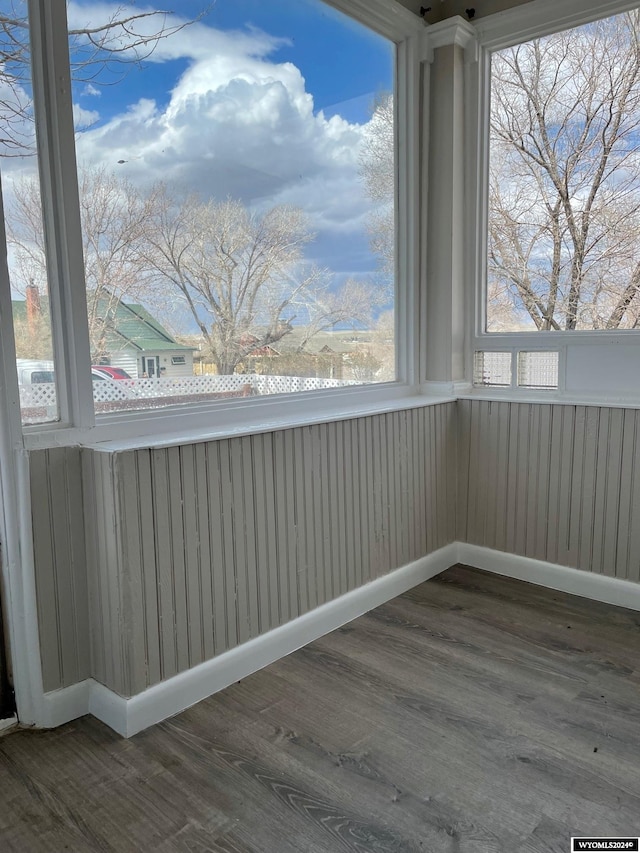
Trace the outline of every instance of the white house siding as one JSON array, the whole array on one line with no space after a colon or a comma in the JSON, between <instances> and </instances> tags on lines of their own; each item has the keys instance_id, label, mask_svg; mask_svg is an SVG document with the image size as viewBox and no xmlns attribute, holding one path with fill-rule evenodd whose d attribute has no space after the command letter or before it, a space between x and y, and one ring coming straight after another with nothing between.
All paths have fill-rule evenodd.
<instances>
[{"instance_id":1,"label":"white house siding","mask_svg":"<svg viewBox=\"0 0 640 853\"><path fill-rule=\"evenodd\" d=\"M143 366L143 358L150 358L159 357L160 361L160 368L165 368L165 371L161 375L165 377L184 377L193 375L193 356L192 352L177 351L175 352L168 351L157 353L150 351L138 355L137 365L138 377L141 377L144 371ZM171 363L172 356L179 356L185 358L185 364L175 365Z\"/></svg>"},{"instance_id":2,"label":"white house siding","mask_svg":"<svg viewBox=\"0 0 640 853\"><path fill-rule=\"evenodd\" d=\"M167 369L166 376L191 376L194 374L193 365L193 352L181 352L172 354L175 355L184 356L185 360L185 365L171 365L171 353L161 358L161 366L166 366ZM165 365L164 358L167 357L167 362Z\"/></svg>"},{"instance_id":3,"label":"white house siding","mask_svg":"<svg viewBox=\"0 0 640 853\"><path fill-rule=\"evenodd\" d=\"M127 371L132 378L137 378L142 374L139 370L138 363L137 351L132 348L126 348L110 354L110 366L122 368Z\"/></svg>"}]
</instances>

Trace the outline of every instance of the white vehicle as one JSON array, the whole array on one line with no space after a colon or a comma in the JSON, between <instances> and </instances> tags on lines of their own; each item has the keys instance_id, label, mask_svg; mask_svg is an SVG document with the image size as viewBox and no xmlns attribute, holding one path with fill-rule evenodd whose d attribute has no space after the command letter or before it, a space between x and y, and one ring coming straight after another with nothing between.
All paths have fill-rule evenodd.
<instances>
[{"instance_id":1,"label":"white vehicle","mask_svg":"<svg viewBox=\"0 0 640 853\"><path fill-rule=\"evenodd\" d=\"M28 387L33 385L47 383L54 383L55 379L54 369L54 365L52 361L43 361L24 359L16 359L19 385Z\"/></svg>"}]
</instances>

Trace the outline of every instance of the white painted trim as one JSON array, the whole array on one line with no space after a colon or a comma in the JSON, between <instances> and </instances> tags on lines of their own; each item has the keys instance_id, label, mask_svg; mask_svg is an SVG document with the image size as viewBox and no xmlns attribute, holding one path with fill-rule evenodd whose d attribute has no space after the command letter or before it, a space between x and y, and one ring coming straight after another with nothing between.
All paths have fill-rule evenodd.
<instances>
[{"instance_id":1,"label":"white painted trim","mask_svg":"<svg viewBox=\"0 0 640 853\"><path fill-rule=\"evenodd\" d=\"M17 716L13 716L8 718L0 719L0 734L7 732L11 729L17 727L18 721Z\"/></svg>"},{"instance_id":2,"label":"white painted trim","mask_svg":"<svg viewBox=\"0 0 640 853\"><path fill-rule=\"evenodd\" d=\"M41 717L37 722L38 727L45 728L54 728L89 713L91 691L94 683L90 678L69 687L59 689L44 694L43 701L43 708Z\"/></svg>"},{"instance_id":3,"label":"white painted trim","mask_svg":"<svg viewBox=\"0 0 640 853\"><path fill-rule=\"evenodd\" d=\"M481 400L489 402L524 403L538 405L556 405L590 407L602 409L621 409L636 410L640 409L640 399L627 400L616 397L601 397L569 394L560 394L551 390L547 391L528 391L524 389L500 389L487 386L470 389L464 393L457 395L456 400Z\"/></svg>"},{"instance_id":4,"label":"white painted trim","mask_svg":"<svg viewBox=\"0 0 640 853\"><path fill-rule=\"evenodd\" d=\"M90 713L124 737L129 737L184 710L200 701L261 669L459 563L605 603L640 611L640 584L608 577L464 543L456 542L346 594L290 622L129 698L122 697L92 679L44 695L44 708L39 726L53 727Z\"/></svg>"},{"instance_id":5,"label":"white painted trim","mask_svg":"<svg viewBox=\"0 0 640 853\"><path fill-rule=\"evenodd\" d=\"M456 16L439 22L428 28L427 33L427 40L431 49L434 50L440 47L456 44L466 50L470 47L473 49L471 53L475 53L475 46L477 38L476 29L462 17Z\"/></svg>"},{"instance_id":6,"label":"white painted trim","mask_svg":"<svg viewBox=\"0 0 640 853\"><path fill-rule=\"evenodd\" d=\"M472 385L465 380L459 380L448 382L443 382L431 380L425 380L421 386L422 391L427 398L433 398L434 401L456 401L463 395L469 394L472 389Z\"/></svg>"},{"instance_id":7,"label":"white painted trim","mask_svg":"<svg viewBox=\"0 0 640 853\"><path fill-rule=\"evenodd\" d=\"M242 645L156 685L131 698L124 698L91 679L70 687L45 694L44 726L56 726L89 712L120 734L128 737L182 711L205 698L268 665L442 572L457 562L457 547L452 544L352 591Z\"/></svg>"},{"instance_id":8,"label":"white painted trim","mask_svg":"<svg viewBox=\"0 0 640 853\"><path fill-rule=\"evenodd\" d=\"M91 427L95 421L94 412L84 264L75 150L75 135L72 112L69 43L65 0L34 0L28 5L33 83L33 96L49 290L58 408L61 423L78 427Z\"/></svg>"},{"instance_id":9,"label":"white painted trim","mask_svg":"<svg viewBox=\"0 0 640 853\"><path fill-rule=\"evenodd\" d=\"M31 504L28 457L23 447L14 336L2 199L0 190L0 539L2 543L3 558L0 567L0 588L4 600L8 639L7 655L10 660L17 711L21 722L27 725L39 721L43 694L31 528Z\"/></svg>"},{"instance_id":10,"label":"white painted trim","mask_svg":"<svg viewBox=\"0 0 640 853\"><path fill-rule=\"evenodd\" d=\"M134 422L139 426L135 433L110 431L106 433L86 432L72 441L67 431L34 434L24 438L26 447L31 450L78 444L95 450L109 453L135 449L161 448L270 432L320 423L330 423L397 411L407 410L455 401L456 397L447 390L443 396L421 394L412 388L410 392L405 389L405 394L380 397L375 403L354 393L343 397L341 405L312 407L307 405L307 400L291 395L286 402L278 395L278 403L272 403L260 418L251 421L233 417L233 412L229 410L229 416L214 420L209 416L202 425L195 418L172 423L173 429L166 432L156 430L143 419Z\"/></svg>"},{"instance_id":11,"label":"white painted trim","mask_svg":"<svg viewBox=\"0 0 640 853\"><path fill-rule=\"evenodd\" d=\"M481 44L495 50L556 32L637 8L638 4L637 0L559 0L535 0L479 19L474 26Z\"/></svg>"},{"instance_id":12,"label":"white painted trim","mask_svg":"<svg viewBox=\"0 0 640 853\"><path fill-rule=\"evenodd\" d=\"M403 6L396 2L390 3L385 0L322 0L324 2L381 34L386 37L399 41L424 29L427 25L423 19Z\"/></svg>"},{"instance_id":13,"label":"white painted trim","mask_svg":"<svg viewBox=\"0 0 640 853\"><path fill-rule=\"evenodd\" d=\"M640 584L526 557L498 551L480 546L456 542L458 562L494 573L539 585L548 588L617 606L640 611Z\"/></svg>"},{"instance_id":14,"label":"white painted trim","mask_svg":"<svg viewBox=\"0 0 640 853\"><path fill-rule=\"evenodd\" d=\"M420 226L420 183L416 178L421 169L421 126L424 94L421 90L421 35L407 38L397 46L394 103L394 135L396 156L395 217L395 327L396 379L415 389L419 373L420 328L418 324L419 304L418 284L420 273L421 241Z\"/></svg>"}]
</instances>

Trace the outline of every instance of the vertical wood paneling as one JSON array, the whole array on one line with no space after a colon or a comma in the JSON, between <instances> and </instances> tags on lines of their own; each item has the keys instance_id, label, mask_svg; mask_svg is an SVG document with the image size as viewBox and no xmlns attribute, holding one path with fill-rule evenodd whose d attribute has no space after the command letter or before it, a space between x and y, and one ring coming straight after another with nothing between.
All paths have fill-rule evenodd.
<instances>
[{"instance_id":1,"label":"vertical wood paneling","mask_svg":"<svg viewBox=\"0 0 640 853\"><path fill-rule=\"evenodd\" d=\"M228 649L457 538L485 546L640 582L640 412L629 410L475 400L245 437L165 449L130 451L121 454L64 448L31 453L34 547L44 682L47 691L92 676L127 696Z\"/></svg>"},{"instance_id":2,"label":"vertical wood paneling","mask_svg":"<svg viewBox=\"0 0 640 853\"><path fill-rule=\"evenodd\" d=\"M149 632L142 560L142 527L140 521L140 494L141 496L139 462L143 462L144 454L140 461L135 454L129 453L125 463L120 466L120 500L119 513L123 547L128 555L128 562L120 567L121 581L120 607L122 611L122 625L126 625L128 630L127 635L131 651L124 661L123 676L124 684L137 683L148 678L147 671L147 645L146 638ZM140 614L141 620L135 619Z\"/></svg>"},{"instance_id":3,"label":"vertical wood paneling","mask_svg":"<svg viewBox=\"0 0 640 853\"><path fill-rule=\"evenodd\" d=\"M557 562L562 565L573 565L569 552L571 541L570 529L571 517L574 457L575 458L574 441L578 411L577 407L561 407L562 413L562 432L559 473L560 509L558 523Z\"/></svg>"},{"instance_id":4,"label":"vertical wood paneling","mask_svg":"<svg viewBox=\"0 0 640 853\"><path fill-rule=\"evenodd\" d=\"M184 552L188 650L188 658L191 666L204 661L203 638L202 634L204 617L202 611L203 597L199 558L198 501L195 467L195 446L187 446L180 449L180 469L182 484L181 492L184 497L182 508L182 526L184 533Z\"/></svg>"},{"instance_id":5,"label":"vertical wood paneling","mask_svg":"<svg viewBox=\"0 0 640 853\"><path fill-rule=\"evenodd\" d=\"M156 563L160 566L156 596L141 577L139 588L166 607L159 614L160 627L147 632L146 641L162 659L162 678L232 647L451 541L455 537L457 440L454 406L447 405L214 442L199 446L154 451L153 507L153 519L132 512L133 522L155 527ZM145 562L139 555L147 534L123 538L122 564L146 573ZM140 492L147 493L149 485L144 463L146 451L138 451L138 463L127 468L141 478ZM130 688L135 693L158 680L157 667L147 666L144 682L139 676ZM171 625L165 602L172 600ZM163 631L174 632L171 645Z\"/></svg>"},{"instance_id":6,"label":"vertical wood paneling","mask_svg":"<svg viewBox=\"0 0 640 853\"><path fill-rule=\"evenodd\" d=\"M353 561L353 586L357 587L363 584L363 554L361 545L362 539L362 518L360 498L360 483L361 479L360 460L358 453L358 442L357 421L350 421L346 423L349 439L349 460L353 473L350 484L352 514L351 516L352 544L351 555L349 559ZM318 565L321 565L321 555L318 553Z\"/></svg>"},{"instance_id":7,"label":"vertical wood paneling","mask_svg":"<svg viewBox=\"0 0 640 853\"><path fill-rule=\"evenodd\" d=\"M114 453L85 450L67 449L34 452L31 459L35 556L45 689L50 690L92 676L123 695L130 695L229 649L452 541L456 537L458 441L454 403L264 434L161 449Z\"/></svg>"},{"instance_id":8,"label":"vertical wood paneling","mask_svg":"<svg viewBox=\"0 0 640 853\"><path fill-rule=\"evenodd\" d=\"M637 411L587 406L493 402L475 400L458 403L459 481L459 537L471 543L625 579L639 580L640 565L640 436ZM480 453L484 461L473 460Z\"/></svg>"},{"instance_id":9,"label":"vertical wood paneling","mask_svg":"<svg viewBox=\"0 0 640 853\"><path fill-rule=\"evenodd\" d=\"M171 577L173 592L174 611L173 618L175 628L176 662L179 672L189 666L189 635L186 573L185 534L184 526L185 500L189 498L183 493L182 470L182 448L174 447L167 451L170 518L171 553Z\"/></svg>"},{"instance_id":10,"label":"vertical wood paneling","mask_svg":"<svg viewBox=\"0 0 640 853\"><path fill-rule=\"evenodd\" d=\"M224 440L217 443L217 458L214 463L218 469L219 497L217 507L222 519L221 542L222 553L221 557L220 572L223 578L224 593L225 599L226 645L219 650L231 648L238 644L239 632L238 626L239 612L237 589L237 577L235 569L237 565L233 518L233 500L231 488L229 441Z\"/></svg>"},{"instance_id":11,"label":"vertical wood paneling","mask_svg":"<svg viewBox=\"0 0 640 853\"><path fill-rule=\"evenodd\" d=\"M63 672L62 649L59 630L60 614L59 597L57 587L57 562L53 538L53 526L50 489L48 474L48 451L31 454L32 518L38 613L40 629L40 648L46 691L64 684Z\"/></svg>"},{"instance_id":12,"label":"vertical wood paneling","mask_svg":"<svg viewBox=\"0 0 640 853\"><path fill-rule=\"evenodd\" d=\"M153 527L157 560L160 650L162 680L170 677L178 672L176 642L174 589L173 580L171 524L170 501L171 493L168 481L168 457L165 451L155 450L152 453L152 485Z\"/></svg>"},{"instance_id":13,"label":"vertical wood paneling","mask_svg":"<svg viewBox=\"0 0 640 853\"><path fill-rule=\"evenodd\" d=\"M628 554L625 570L626 579L633 581L640 581L640 453L637 449L640 441L640 411L633 411L634 426L633 460L631 464L632 476L629 522L629 531Z\"/></svg>"},{"instance_id":14,"label":"vertical wood paneling","mask_svg":"<svg viewBox=\"0 0 640 853\"><path fill-rule=\"evenodd\" d=\"M212 570L214 563L212 553L210 535L210 507L208 501L208 463L207 458L208 446L204 444L194 445L195 487L196 491L197 511L195 515L197 526L197 550L199 589L201 598L200 607L202 618L201 632L202 654L202 659L207 660L215 654L215 635L218 628L216 624L214 613L213 583Z\"/></svg>"},{"instance_id":15,"label":"vertical wood paneling","mask_svg":"<svg viewBox=\"0 0 640 853\"><path fill-rule=\"evenodd\" d=\"M160 645L159 592L157 557L153 509L152 465L150 451L143 451L135 454L136 460L137 490L133 489L129 499L135 504L125 510L126 523L133 526L138 525L140 539L142 580L144 601L143 610L143 623L145 638L146 661L148 669L148 679L152 681L162 678L162 669Z\"/></svg>"},{"instance_id":16,"label":"vertical wood paneling","mask_svg":"<svg viewBox=\"0 0 640 853\"><path fill-rule=\"evenodd\" d=\"M548 406L536 406L538 417L537 455L530 459L530 465L538 467L536 498L531 545L531 556L536 559L544 560L546 556L546 545L548 538L548 529L551 515L550 508L550 485L552 468L551 464L552 442L552 408Z\"/></svg>"},{"instance_id":17,"label":"vertical wood paneling","mask_svg":"<svg viewBox=\"0 0 640 853\"><path fill-rule=\"evenodd\" d=\"M94 558L89 567L92 645L93 653L92 667L94 676L120 694L126 695L125 670L126 650L123 646L124 626L122 620L120 591L123 577L119 560L121 537L121 518L116 483L115 458L109 454L95 454L94 463L95 489L95 527L98 532Z\"/></svg>"},{"instance_id":18,"label":"vertical wood paneling","mask_svg":"<svg viewBox=\"0 0 640 853\"><path fill-rule=\"evenodd\" d=\"M219 443L206 444L206 462L207 492L206 503L203 510L209 526L209 548L212 562L207 566L203 566L203 571L209 572L211 579L214 612L214 647L216 655L232 647L235 640L235 601L233 608L229 609L229 596L227 590L227 577L224 545L221 474L220 449Z\"/></svg>"}]
</instances>

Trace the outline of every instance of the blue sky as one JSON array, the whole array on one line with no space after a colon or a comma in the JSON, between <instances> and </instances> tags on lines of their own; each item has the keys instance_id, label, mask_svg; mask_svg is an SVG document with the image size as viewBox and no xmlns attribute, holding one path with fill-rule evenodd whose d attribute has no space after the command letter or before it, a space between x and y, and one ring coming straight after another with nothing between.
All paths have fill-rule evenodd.
<instances>
[{"instance_id":1,"label":"blue sky","mask_svg":"<svg viewBox=\"0 0 640 853\"><path fill-rule=\"evenodd\" d=\"M74 86L78 162L114 169L137 185L148 185L161 178L184 192L193 191L216 198L237 197L258 211L282 202L305 208L317 238L307 251L310 259L335 271L339 277L375 275L376 260L369 250L366 222L371 210L359 172L360 150L375 95L393 89L394 45L317 0L218 0L199 22L161 42L151 58L140 67L130 64L121 80L98 77L90 86L80 82ZM68 7L71 27L103 20L118 5L100 0L73 2ZM179 7L181 18L195 17L205 4L194 0L182 0Z\"/></svg>"},{"instance_id":2,"label":"blue sky","mask_svg":"<svg viewBox=\"0 0 640 853\"><path fill-rule=\"evenodd\" d=\"M316 107L331 115L336 112L351 121L366 122L369 116L372 91L390 91L393 85L393 50L389 42L330 7L316 0L218 0L201 20L205 25L225 30L243 30L255 28L288 41L273 53L273 60L293 62L300 70L307 83L307 90L313 94ZM154 86L150 93L148 75L133 70L128 73L126 88L109 94L110 107L116 108L134 97L155 97L160 101L165 100L176 79L188 64L187 58L170 62L158 63L154 69ZM182 0L179 10L181 17L194 18L200 14L204 5L200 0ZM92 4L84 2L88 10Z\"/></svg>"}]
</instances>

